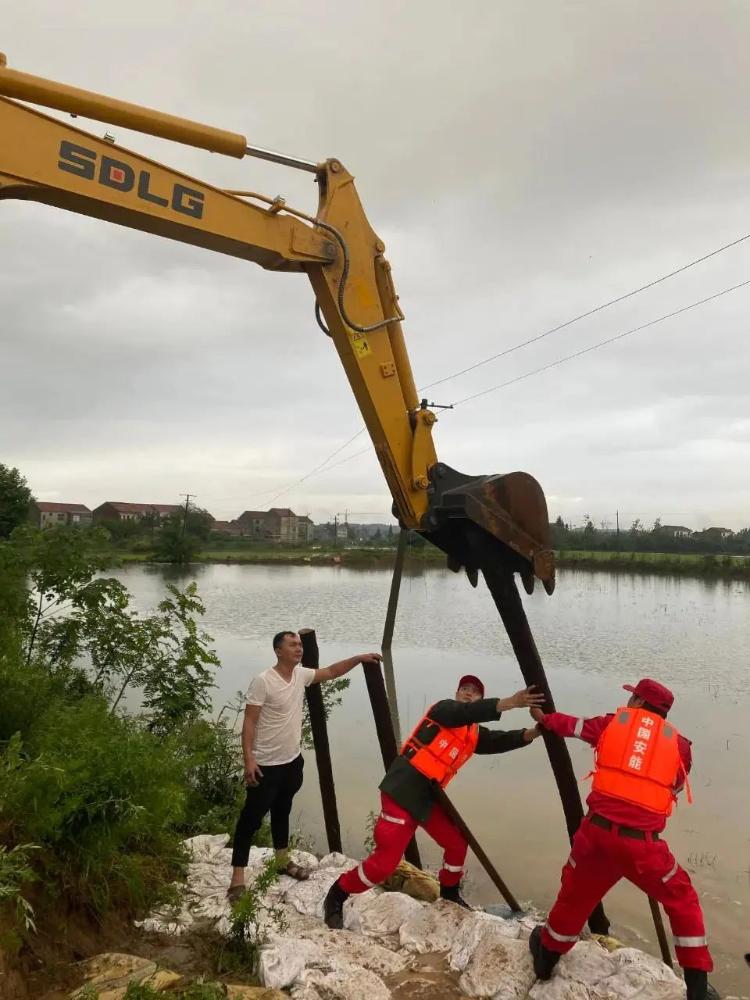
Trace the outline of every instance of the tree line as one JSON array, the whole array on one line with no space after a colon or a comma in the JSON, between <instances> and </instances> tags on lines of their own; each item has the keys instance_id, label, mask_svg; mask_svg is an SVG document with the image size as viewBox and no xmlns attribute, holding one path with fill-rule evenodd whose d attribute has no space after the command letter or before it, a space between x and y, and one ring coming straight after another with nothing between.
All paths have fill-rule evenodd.
<instances>
[{"instance_id":1,"label":"tree line","mask_svg":"<svg viewBox=\"0 0 750 1000\"><path fill-rule=\"evenodd\" d=\"M552 546L559 551L596 551L691 554L702 555L750 555L750 528L745 528L725 537L720 530L710 530L683 535L675 534L673 529L662 524L661 519L657 519L650 528L639 519L634 520L629 527L618 531L607 528L597 528L589 516L585 514L583 527L574 527L566 524L560 516L551 524Z\"/></svg>"}]
</instances>

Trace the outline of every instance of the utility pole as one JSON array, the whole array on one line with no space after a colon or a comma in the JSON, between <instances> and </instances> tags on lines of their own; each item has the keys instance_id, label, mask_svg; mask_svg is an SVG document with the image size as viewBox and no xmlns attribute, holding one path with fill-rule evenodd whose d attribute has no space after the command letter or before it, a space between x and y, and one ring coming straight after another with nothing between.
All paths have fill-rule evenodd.
<instances>
[{"instance_id":1,"label":"utility pole","mask_svg":"<svg viewBox=\"0 0 750 1000\"><path fill-rule=\"evenodd\" d=\"M187 517L189 509L189 503L191 498L195 498L197 496L188 493L186 494L179 494L185 497L185 505L183 514L181 534L181 538L184 538L186 527Z\"/></svg>"},{"instance_id":2,"label":"utility pole","mask_svg":"<svg viewBox=\"0 0 750 1000\"><path fill-rule=\"evenodd\" d=\"M620 536L619 513L619 508L616 512L616 543L617 551L621 550L620 549Z\"/></svg>"}]
</instances>

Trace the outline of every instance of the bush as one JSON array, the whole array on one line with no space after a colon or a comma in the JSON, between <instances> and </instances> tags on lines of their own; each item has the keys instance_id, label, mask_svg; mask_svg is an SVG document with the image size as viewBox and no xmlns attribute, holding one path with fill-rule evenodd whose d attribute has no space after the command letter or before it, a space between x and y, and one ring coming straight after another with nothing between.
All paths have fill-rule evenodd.
<instances>
[{"instance_id":1,"label":"bush","mask_svg":"<svg viewBox=\"0 0 750 1000\"><path fill-rule=\"evenodd\" d=\"M22 737L19 731L11 738L0 760L0 840L11 846L32 842L40 846L34 865L49 897L63 897L68 904L100 913L115 905L129 914L149 908L173 896L169 884L183 869L184 855L179 828L183 820L186 800L184 763L135 719L112 716L102 696L88 694L72 704L64 700L38 703L38 715Z\"/></svg>"},{"instance_id":2,"label":"bush","mask_svg":"<svg viewBox=\"0 0 750 1000\"><path fill-rule=\"evenodd\" d=\"M10 930L0 935L0 946L9 951L15 951L22 941L19 933L36 931L33 908L23 893L24 886L36 879L30 863L31 853L37 849L34 844L21 844L10 850L0 844L0 917L9 918Z\"/></svg>"},{"instance_id":3,"label":"bush","mask_svg":"<svg viewBox=\"0 0 750 1000\"><path fill-rule=\"evenodd\" d=\"M187 798L185 814L181 829L186 837L201 833L214 834L231 831L244 802L245 792L242 780L244 768L239 738L230 727L221 721L217 722L201 719L187 725L172 741L175 754L182 759L185 772Z\"/></svg>"},{"instance_id":4,"label":"bush","mask_svg":"<svg viewBox=\"0 0 750 1000\"><path fill-rule=\"evenodd\" d=\"M267 891L279 880L275 860L271 857L254 881L248 884L245 892L232 908L229 920L229 937L220 947L218 957L219 972L255 973L259 950L271 932L283 931L286 927L286 919L282 908L266 901Z\"/></svg>"}]
</instances>

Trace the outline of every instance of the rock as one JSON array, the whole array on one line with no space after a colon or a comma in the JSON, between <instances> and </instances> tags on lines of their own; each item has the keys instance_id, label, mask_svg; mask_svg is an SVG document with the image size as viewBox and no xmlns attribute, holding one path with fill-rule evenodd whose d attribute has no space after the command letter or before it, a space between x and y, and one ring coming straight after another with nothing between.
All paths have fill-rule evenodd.
<instances>
[{"instance_id":1,"label":"rock","mask_svg":"<svg viewBox=\"0 0 750 1000\"><path fill-rule=\"evenodd\" d=\"M322 869L336 869L347 870L356 866L358 862L338 852L331 852L320 859L317 866Z\"/></svg>"},{"instance_id":2,"label":"rock","mask_svg":"<svg viewBox=\"0 0 750 1000\"><path fill-rule=\"evenodd\" d=\"M485 932L480 945L474 952L459 981L460 988L471 997L491 997L495 1000L524 1000L535 979L531 959L526 942L510 938L494 930Z\"/></svg>"},{"instance_id":3,"label":"rock","mask_svg":"<svg viewBox=\"0 0 750 1000\"><path fill-rule=\"evenodd\" d=\"M295 882L286 889L284 895L285 901L293 906L297 911L306 915L322 918L323 912L323 902L331 885L338 877L341 871L319 868L312 873L307 881Z\"/></svg>"},{"instance_id":4,"label":"rock","mask_svg":"<svg viewBox=\"0 0 750 1000\"><path fill-rule=\"evenodd\" d=\"M259 957L259 978L264 985L283 989L304 981L303 972L308 966L327 972L336 972L345 968L354 973L365 970L380 976L392 975L403 970L407 963L406 958L346 930L330 931L324 926L309 930L299 937L276 937L262 948Z\"/></svg>"},{"instance_id":5,"label":"rock","mask_svg":"<svg viewBox=\"0 0 750 1000\"><path fill-rule=\"evenodd\" d=\"M391 992L379 977L366 970L353 967L324 972L318 969L309 969L304 972L299 987L292 991L293 1000L366 1000L390 1000Z\"/></svg>"},{"instance_id":6,"label":"rock","mask_svg":"<svg viewBox=\"0 0 750 1000\"><path fill-rule=\"evenodd\" d=\"M193 909L186 904L179 909L154 910L147 918L141 921L135 921L135 926L139 927L148 932L163 933L178 936L184 933L194 921Z\"/></svg>"},{"instance_id":7,"label":"rock","mask_svg":"<svg viewBox=\"0 0 750 1000\"><path fill-rule=\"evenodd\" d=\"M621 1000L679 1000L685 996L685 985L671 969L658 959L635 948L621 948L611 954L610 958L615 965L615 974L600 982L599 988L605 988Z\"/></svg>"},{"instance_id":8,"label":"rock","mask_svg":"<svg viewBox=\"0 0 750 1000\"><path fill-rule=\"evenodd\" d=\"M601 987L588 986L582 983L567 979L558 975L553 975L552 979L547 982L538 981L528 993L530 1000L617 1000L614 994L607 992L601 992Z\"/></svg>"},{"instance_id":9,"label":"rock","mask_svg":"<svg viewBox=\"0 0 750 1000\"><path fill-rule=\"evenodd\" d=\"M401 947L418 953L450 951L454 940L459 930L468 919L472 919L473 912L448 901L441 900L423 907L405 922L400 929L399 938Z\"/></svg>"},{"instance_id":10,"label":"rock","mask_svg":"<svg viewBox=\"0 0 750 1000\"><path fill-rule=\"evenodd\" d=\"M87 985L91 984L102 997L109 993L116 994L120 991L124 994L130 982L140 983L157 972L157 963L140 957L122 953L104 953L81 963L81 969ZM76 999L85 995L82 988L71 993L71 997ZM114 996L110 999L115 1000Z\"/></svg>"},{"instance_id":11,"label":"rock","mask_svg":"<svg viewBox=\"0 0 750 1000\"><path fill-rule=\"evenodd\" d=\"M403 970L409 959L355 933L345 930L332 931L322 927L303 932L301 937L318 945L323 958L315 964L329 966L334 970L338 964L342 967L349 965L366 969L382 977L393 975Z\"/></svg>"},{"instance_id":12,"label":"rock","mask_svg":"<svg viewBox=\"0 0 750 1000\"><path fill-rule=\"evenodd\" d=\"M609 953L625 947L625 945L617 939L611 936L607 935L592 933L591 935L591 939L597 942L601 947L605 948Z\"/></svg>"},{"instance_id":13,"label":"rock","mask_svg":"<svg viewBox=\"0 0 750 1000\"><path fill-rule=\"evenodd\" d=\"M288 988L299 979L307 964L324 958L324 953L319 943L298 938L279 937L261 948L258 963L258 977L263 985L281 989Z\"/></svg>"},{"instance_id":14,"label":"rock","mask_svg":"<svg viewBox=\"0 0 750 1000\"><path fill-rule=\"evenodd\" d=\"M454 938L450 953L449 962L451 968L456 971L464 971L478 947L485 947L488 942L497 937L514 939L519 937L520 928L517 922L509 921L481 912L474 912L463 924L457 932Z\"/></svg>"},{"instance_id":15,"label":"rock","mask_svg":"<svg viewBox=\"0 0 750 1000\"><path fill-rule=\"evenodd\" d=\"M142 981L142 985L146 985L157 991L165 991L177 986L182 980L183 976L175 972L165 969L160 969Z\"/></svg>"},{"instance_id":16,"label":"rock","mask_svg":"<svg viewBox=\"0 0 750 1000\"><path fill-rule=\"evenodd\" d=\"M359 932L374 937L381 938L399 934L400 929L409 919L422 910L423 904L403 893L393 892L378 893L371 891L351 898L344 910L344 925L346 929Z\"/></svg>"},{"instance_id":17,"label":"rock","mask_svg":"<svg viewBox=\"0 0 750 1000\"><path fill-rule=\"evenodd\" d=\"M227 1000L288 1000L288 995L278 990L264 987L228 984L226 988L227 990Z\"/></svg>"},{"instance_id":18,"label":"rock","mask_svg":"<svg viewBox=\"0 0 750 1000\"><path fill-rule=\"evenodd\" d=\"M428 902L435 902L439 897L439 883L436 877L402 859L395 871L383 884L388 891L400 892L417 900Z\"/></svg>"},{"instance_id":19,"label":"rock","mask_svg":"<svg viewBox=\"0 0 750 1000\"><path fill-rule=\"evenodd\" d=\"M215 835L199 835L186 839L184 843L194 862L201 861L208 861L213 859L225 849L230 838L228 833Z\"/></svg>"},{"instance_id":20,"label":"rock","mask_svg":"<svg viewBox=\"0 0 750 1000\"><path fill-rule=\"evenodd\" d=\"M577 942L570 952L563 956L557 965L558 975L589 985L595 985L615 974L617 966L613 957L596 942L590 940Z\"/></svg>"}]
</instances>

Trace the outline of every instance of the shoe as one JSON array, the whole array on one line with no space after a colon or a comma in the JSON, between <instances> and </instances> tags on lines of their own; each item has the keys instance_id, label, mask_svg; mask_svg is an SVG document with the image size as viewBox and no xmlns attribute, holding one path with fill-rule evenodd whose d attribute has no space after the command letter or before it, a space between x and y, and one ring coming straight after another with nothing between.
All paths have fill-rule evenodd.
<instances>
[{"instance_id":1,"label":"shoe","mask_svg":"<svg viewBox=\"0 0 750 1000\"><path fill-rule=\"evenodd\" d=\"M343 905L350 895L346 891L342 889L337 881L331 885L324 902L324 920L327 926L331 929L341 929L343 926Z\"/></svg>"},{"instance_id":2,"label":"shoe","mask_svg":"<svg viewBox=\"0 0 750 1000\"><path fill-rule=\"evenodd\" d=\"M440 885L440 898L446 900L450 901L464 908L471 910L473 908L461 897L458 885L452 886L448 886Z\"/></svg>"},{"instance_id":3,"label":"shoe","mask_svg":"<svg viewBox=\"0 0 750 1000\"><path fill-rule=\"evenodd\" d=\"M535 975L541 980L546 981L550 979L554 968L561 957L560 953L552 951L544 946L542 942L543 925L537 925L532 931L529 940L529 949L532 956Z\"/></svg>"},{"instance_id":4,"label":"shoe","mask_svg":"<svg viewBox=\"0 0 750 1000\"><path fill-rule=\"evenodd\" d=\"M685 982L687 989L687 1000L720 1000L719 995L715 988L708 983L707 971L689 968L684 968L683 971Z\"/></svg>"}]
</instances>

